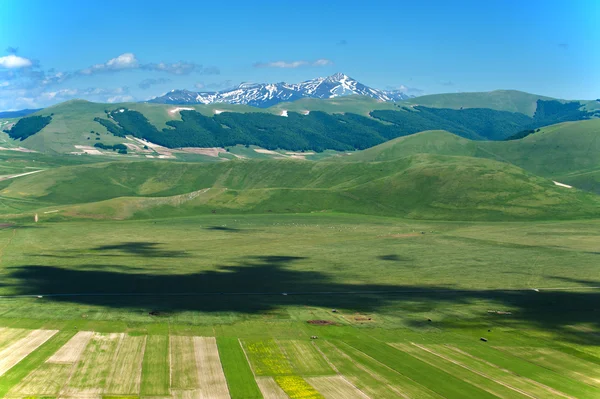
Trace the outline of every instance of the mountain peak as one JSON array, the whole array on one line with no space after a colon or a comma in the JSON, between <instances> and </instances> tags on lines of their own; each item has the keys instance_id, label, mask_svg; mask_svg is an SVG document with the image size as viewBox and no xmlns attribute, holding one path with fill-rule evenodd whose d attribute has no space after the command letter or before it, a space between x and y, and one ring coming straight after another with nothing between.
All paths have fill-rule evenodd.
<instances>
[{"instance_id":1,"label":"mountain peak","mask_svg":"<svg viewBox=\"0 0 600 399\"><path fill-rule=\"evenodd\" d=\"M329 80L334 81L340 81L350 79L348 76L343 73L339 72L336 73L328 77Z\"/></svg>"},{"instance_id":2,"label":"mountain peak","mask_svg":"<svg viewBox=\"0 0 600 399\"><path fill-rule=\"evenodd\" d=\"M351 95L361 95L370 97L380 101L399 101L412 97L401 92L378 90L364 85L343 73L339 72L325 78L321 77L299 83L253 83L243 82L234 88L216 92L192 92L185 90L173 90L162 96L148 101L154 103L179 104L206 104L219 103L242 104L263 108L269 107L282 102L288 102L306 98L316 98L325 99Z\"/></svg>"}]
</instances>

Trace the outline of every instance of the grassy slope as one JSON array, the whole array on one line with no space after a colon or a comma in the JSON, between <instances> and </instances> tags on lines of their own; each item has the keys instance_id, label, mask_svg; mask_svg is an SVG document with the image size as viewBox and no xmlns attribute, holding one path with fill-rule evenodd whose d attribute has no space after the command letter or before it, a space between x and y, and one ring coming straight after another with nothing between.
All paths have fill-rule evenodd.
<instances>
[{"instance_id":1,"label":"grassy slope","mask_svg":"<svg viewBox=\"0 0 600 399\"><path fill-rule=\"evenodd\" d=\"M537 100L552 100L552 98L513 90L495 90L497 91L485 92L461 93L451 93L427 95L408 100L407 103L439 108L450 108L454 109L467 108L487 108L504 111L517 112L531 116L535 113Z\"/></svg>"},{"instance_id":2,"label":"grassy slope","mask_svg":"<svg viewBox=\"0 0 600 399\"><path fill-rule=\"evenodd\" d=\"M557 219L597 215L600 198L583 192L556 187L551 181L532 175L517 167L497 161L466 157L454 157L438 155L416 155L391 161L366 163L284 161L240 161L212 164L161 162L121 162L57 168L11 181L0 192L0 196L11 200L12 208L3 209L3 213L18 214L41 208L52 210L66 206L67 214L98 217L127 218L134 216L157 217L216 212L241 213L330 211L440 219L491 220L508 218Z\"/></svg>"},{"instance_id":3,"label":"grassy slope","mask_svg":"<svg viewBox=\"0 0 600 399\"><path fill-rule=\"evenodd\" d=\"M396 139L339 159L347 161L386 161L421 153L482 157L512 163L538 175L574 185L579 188L600 193L600 118L585 121L568 122L542 128L540 132L528 136L520 140L497 142L485 142L468 140L443 131L431 131Z\"/></svg>"}]
</instances>

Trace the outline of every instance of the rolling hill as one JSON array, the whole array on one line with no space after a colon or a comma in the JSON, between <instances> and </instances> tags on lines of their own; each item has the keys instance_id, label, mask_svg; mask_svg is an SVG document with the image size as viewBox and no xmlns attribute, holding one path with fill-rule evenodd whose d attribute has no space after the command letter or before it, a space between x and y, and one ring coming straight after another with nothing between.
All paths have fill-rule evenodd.
<instances>
[{"instance_id":1,"label":"rolling hill","mask_svg":"<svg viewBox=\"0 0 600 399\"><path fill-rule=\"evenodd\" d=\"M547 101L555 99L549 97L532 94L515 90L497 90L489 92L453 93L436 94L420 96L406 102L436 108L449 108L453 109L470 108L487 108L500 111L517 112L530 116L534 116L537 106L537 101L542 100Z\"/></svg>"},{"instance_id":2,"label":"rolling hill","mask_svg":"<svg viewBox=\"0 0 600 399\"><path fill-rule=\"evenodd\" d=\"M584 121L568 122L541 128L539 132L530 135L520 140L490 142L469 140L444 131L430 131L396 139L357 153L339 159L347 161L386 161L422 153L429 154L456 155L494 159L516 165L532 173L573 185L579 188L600 193L600 118Z\"/></svg>"},{"instance_id":3,"label":"rolling hill","mask_svg":"<svg viewBox=\"0 0 600 399\"><path fill-rule=\"evenodd\" d=\"M367 97L355 96L324 100L306 99L291 103L285 103L263 110L244 105L219 104L187 106L142 103L100 104L75 100L53 106L21 119L16 125L6 129L11 137L23 139L11 144L46 153L98 153L94 145L111 146L128 143L124 136L130 136L169 148L192 147L232 147L236 145L254 145L271 150L281 149L291 151L320 151L329 150L344 151L368 148L394 138L413 134L426 130L446 130L466 138L481 140L503 140L520 132L559 122L593 118L593 113L582 110L579 102L567 102L537 100L534 117L519 113L483 108L458 109L382 103ZM49 124L38 131L19 132L21 126L42 125L37 123L25 123L31 118L49 118ZM139 156L149 155L128 145L130 151Z\"/></svg>"},{"instance_id":4,"label":"rolling hill","mask_svg":"<svg viewBox=\"0 0 600 399\"><path fill-rule=\"evenodd\" d=\"M118 162L60 167L11 181L0 192L1 197L10 201L1 212L17 217L34 212L53 212L49 217L84 217L101 218L162 217L212 213L272 213L340 212L394 216L419 219L472 220L504 220L559 219L600 216L600 198L592 194L556 186L549 180L535 176L515 166L491 160L477 158L420 154L385 162L345 163L341 162L265 161L239 161L211 164L165 162Z\"/></svg>"}]
</instances>

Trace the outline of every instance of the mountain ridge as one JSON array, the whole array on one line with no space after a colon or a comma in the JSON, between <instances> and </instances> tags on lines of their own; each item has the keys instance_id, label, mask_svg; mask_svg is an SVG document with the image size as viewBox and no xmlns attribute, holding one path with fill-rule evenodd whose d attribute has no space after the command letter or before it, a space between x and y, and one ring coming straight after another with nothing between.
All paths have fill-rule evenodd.
<instances>
[{"instance_id":1,"label":"mountain ridge","mask_svg":"<svg viewBox=\"0 0 600 399\"><path fill-rule=\"evenodd\" d=\"M399 90L382 90L369 87L342 73L337 73L327 77L321 77L297 83L280 82L276 83L252 83L244 82L233 88L211 92L197 92L186 90L174 90L146 102L152 103L173 104L206 104L223 103L248 105L261 108L266 108L284 102L294 101L305 98L312 98L325 99L351 95L364 95L380 101L393 102L405 100L413 97Z\"/></svg>"}]
</instances>

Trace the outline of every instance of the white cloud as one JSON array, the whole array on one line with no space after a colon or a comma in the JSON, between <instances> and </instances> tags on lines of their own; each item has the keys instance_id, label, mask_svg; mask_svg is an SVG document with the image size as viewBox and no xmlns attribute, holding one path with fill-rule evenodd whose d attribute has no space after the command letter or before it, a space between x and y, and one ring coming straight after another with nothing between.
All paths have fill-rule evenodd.
<instances>
[{"instance_id":1,"label":"white cloud","mask_svg":"<svg viewBox=\"0 0 600 399\"><path fill-rule=\"evenodd\" d=\"M91 75L97 73L122 71L125 70L139 69L151 71L155 71L168 73L176 75L187 75L195 72L203 74L220 74L220 70L215 67L203 67L202 65L190 62L186 62L182 61L173 63L152 63L140 64L134 53L124 53L104 63L96 64L92 66L78 71L82 75Z\"/></svg>"},{"instance_id":2,"label":"white cloud","mask_svg":"<svg viewBox=\"0 0 600 399\"><path fill-rule=\"evenodd\" d=\"M116 95L118 96L109 97L107 100L108 103L115 103L130 102L134 100L134 97L133 97L129 95L122 96Z\"/></svg>"},{"instance_id":3,"label":"white cloud","mask_svg":"<svg viewBox=\"0 0 600 399\"><path fill-rule=\"evenodd\" d=\"M60 98L76 96L79 93L77 89L62 89L52 92L46 92L42 93L40 97L47 100L51 100L56 98Z\"/></svg>"},{"instance_id":4,"label":"white cloud","mask_svg":"<svg viewBox=\"0 0 600 399\"><path fill-rule=\"evenodd\" d=\"M6 56L0 57L0 67L10 69L16 69L20 68L29 67L33 65L32 61L26 58L25 58L12 54Z\"/></svg>"},{"instance_id":5,"label":"white cloud","mask_svg":"<svg viewBox=\"0 0 600 399\"><path fill-rule=\"evenodd\" d=\"M139 67L138 61L136 57L133 53L124 53L101 64L96 64L88 68L83 69L78 72L81 74L86 75L90 75L94 73L101 72L117 71L129 69L134 69Z\"/></svg>"},{"instance_id":6,"label":"white cloud","mask_svg":"<svg viewBox=\"0 0 600 399\"><path fill-rule=\"evenodd\" d=\"M115 58L109 60L106 64L107 67L113 69L120 69L135 68L138 64L136 57L133 53L124 53Z\"/></svg>"},{"instance_id":7,"label":"white cloud","mask_svg":"<svg viewBox=\"0 0 600 399\"><path fill-rule=\"evenodd\" d=\"M318 59L311 64L314 66L324 66L331 65L334 63L330 60L326 59Z\"/></svg>"},{"instance_id":8,"label":"white cloud","mask_svg":"<svg viewBox=\"0 0 600 399\"><path fill-rule=\"evenodd\" d=\"M317 59L319 60L311 61L302 60L286 62L288 61L261 62L254 63L254 67L261 68L296 68L308 66L318 67L331 65L334 63L330 60L326 59Z\"/></svg>"},{"instance_id":9,"label":"white cloud","mask_svg":"<svg viewBox=\"0 0 600 399\"><path fill-rule=\"evenodd\" d=\"M0 87L6 87L10 85L10 83L6 81L4 82L0 82Z\"/></svg>"}]
</instances>

